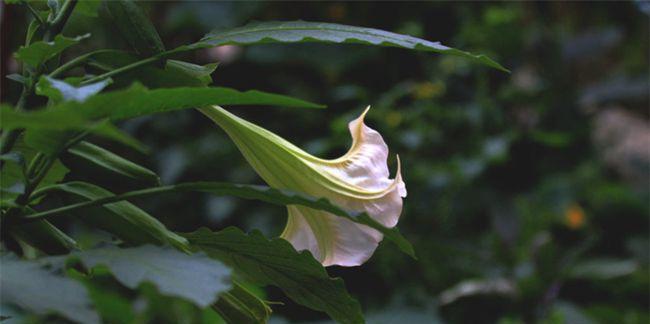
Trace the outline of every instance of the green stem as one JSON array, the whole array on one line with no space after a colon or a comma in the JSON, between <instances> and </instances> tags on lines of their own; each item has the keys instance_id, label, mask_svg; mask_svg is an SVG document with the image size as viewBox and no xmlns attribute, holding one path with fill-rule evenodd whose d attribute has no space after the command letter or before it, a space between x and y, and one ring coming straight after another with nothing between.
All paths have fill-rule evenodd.
<instances>
[{"instance_id":1,"label":"green stem","mask_svg":"<svg viewBox=\"0 0 650 324\"><path fill-rule=\"evenodd\" d=\"M8 237L6 235L13 226L14 222L22 216L23 208L29 201L32 192L46 175L55 160L50 157L37 175L35 179L31 180L28 173L27 181L29 181L25 192L15 200L17 207L9 208L3 216L1 222L3 237ZM43 22L35 11L28 4L28 7L38 20L42 27L47 27L43 40L47 42L51 41L54 37L60 33L75 7L77 0L66 0L58 14L55 18L48 22ZM38 80L43 71L42 67L38 67L30 76L30 82L25 83L19 99L16 105L16 110L22 110L26 108L28 98L33 95L34 87L34 80ZM23 129L13 129L8 131L3 132L0 142L0 153L3 154L11 151ZM23 76L27 77L29 73L27 69L23 69ZM11 242L12 238L7 238L5 243ZM14 248L18 251L21 249L16 245ZM26 44L31 42L29 35ZM0 161L0 169L3 166Z\"/></svg>"},{"instance_id":2,"label":"green stem","mask_svg":"<svg viewBox=\"0 0 650 324\"><path fill-rule=\"evenodd\" d=\"M74 204L31 214L25 216L18 222L30 222L56 215L79 209L103 205L129 199L146 197L163 193L178 192L204 192L219 195L229 195L235 193L239 190L244 190L237 195L243 198L257 199L247 193L246 190L258 187L249 185L239 185L228 183L187 182L173 185L155 187L132 191L122 194L104 197L97 199ZM31 199L37 199L53 191L61 190L65 184L56 184L40 188L31 195Z\"/></svg>"},{"instance_id":3,"label":"green stem","mask_svg":"<svg viewBox=\"0 0 650 324\"><path fill-rule=\"evenodd\" d=\"M54 37L60 33L74 9L77 3L77 0L66 0L62 6L60 11L58 15L51 21L48 29L44 36L44 41L51 41Z\"/></svg>"},{"instance_id":4,"label":"green stem","mask_svg":"<svg viewBox=\"0 0 650 324\"><path fill-rule=\"evenodd\" d=\"M50 157L45 157L45 162L41 168L40 167L33 179L31 179L25 189L25 191L23 194L16 198L16 203L22 206L26 205L29 201L32 193L47 174L54 163L57 159Z\"/></svg>"},{"instance_id":5,"label":"green stem","mask_svg":"<svg viewBox=\"0 0 650 324\"><path fill-rule=\"evenodd\" d=\"M83 85L88 84L104 80L111 77L137 68L146 65L154 63L162 59L184 51L190 50L184 47L180 47L175 49L163 52L151 57L135 62L102 74L86 80L85 80L79 84Z\"/></svg>"},{"instance_id":6,"label":"green stem","mask_svg":"<svg viewBox=\"0 0 650 324\"><path fill-rule=\"evenodd\" d=\"M90 58L95 55L103 53L109 53L115 51L110 49L102 49L104 50L99 50L87 53L79 56L71 60L60 66L50 73L48 77L54 78L58 77L64 73L74 68L83 64Z\"/></svg>"},{"instance_id":7,"label":"green stem","mask_svg":"<svg viewBox=\"0 0 650 324\"><path fill-rule=\"evenodd\" d=\"M164 193L176 191L183 188L174 185L165 186L138 190L118 195L110 196L89 201L82 202L45 211L32 214L25 216L23 220L26 222L30 222L34 221L55 215L65 213L73 210L97 206L129 199L149 196ZM39 190L34 193L34 197L39 197L51 191L57 190L56 186L50 186Z\"/></svg>"},{"instance_id":8,"label":"green stem","mask_svg":"<svg viewBox=\"0 0 650 324\"><path fill-rule=\"evenodd\" d=\"M46 156L44 154L39 152L32 159L27 169L26 173L26 177L27 179L31 179L38 169L39 170L43 165L43 160Z\"/></svg>"},{"instance_id":9,"label":"green stem","mask_svg":"<svg viewBox=\"0 0 650 324\"><path fill-rule=\"evenodd\" d=\"M46 26L47 24L42 18L36 10L32 7L30 3L26 1L22 1L21 4L25 5L33 16L39 23L42 26Z\"/></svg>"},{"instance_id":10,"label":"green stem","mask_svg":"<svg viewBox=\"0 0 650 324\"><path fill-rule=\"evenodd\" d=\"M0 140L0 154L4 154L9 152L13 147L20 133L20 129L13 129L3 132L2 136ZM27 97L29 97L32 91L32 86L24 85L22 90L21 95L16 105L16 110L20 111L24 109L26 105ZM0 162L0 168L3 166Z\"/></svg>"}]
</instances>

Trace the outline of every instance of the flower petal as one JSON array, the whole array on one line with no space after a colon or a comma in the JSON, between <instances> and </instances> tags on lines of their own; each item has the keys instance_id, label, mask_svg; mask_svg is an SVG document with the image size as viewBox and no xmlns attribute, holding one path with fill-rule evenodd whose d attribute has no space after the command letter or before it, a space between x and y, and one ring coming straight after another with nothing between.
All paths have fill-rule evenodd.
<instances>
[{"instance_id":1,"label":"flower petal","mask_svg":"<svg viewBox=\"0 0 650 324\"><path fill-rule=\"evenodd\" d=\"M311 209L307 207L291 205L287 207L289 212L287 227L280 237L290 241L296 250L309 250L315 258L325 266L337 265L342 266L359 266L371 257L383 237L381 233L369 227L355 223L347 219L336 216L323 211Z\"/></svg>"},{"instance_id":2,"label":"flower petal","mask_svg":"<svg viewBox=\"0 0 650 324\"><path fill-rule=\"evenodd\" d=\"M363 119L371 107L367 107L361 116L349 123L349 128L353 141L352 145L348 152L340 158L332 160L320 160L314 167L348 184L354 185L361 191L381 192L383 194L376 197L363 199L344 199L340 196L323 194L323 196L342 206L351 210L367 212L370 216L387 227L393 227L397 224L402 208L402 197L406 197L407 193L401 177L401 171L399 157L397 157L398 167L395 179L389 179L389 172L387 163L388 147L379 133L365 124Z\"/></svg>"}]
</instances>

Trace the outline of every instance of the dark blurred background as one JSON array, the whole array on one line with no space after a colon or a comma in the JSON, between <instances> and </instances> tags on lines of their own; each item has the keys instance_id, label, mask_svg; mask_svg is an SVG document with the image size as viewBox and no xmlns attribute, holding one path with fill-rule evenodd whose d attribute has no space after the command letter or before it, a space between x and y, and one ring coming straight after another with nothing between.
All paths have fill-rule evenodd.
<instances>
[{"instance_id":1,"label":"dark blurred background","mask_svg":"<svg viewBox=\"0 0 650 324\"><path fill-rule=\"evenodd\" d=\"M212 77L216 85L281 93L328 105L325 111L242 106L231 111L279 134L317 156L331 158L345 152L351 140L346 125L368 105L373 105L366 122L382 134L393 154L399 153L408 193L399 228L415 247L419 260L413 260L388 243L382 244L370 261L359 268L328 268L331 275L343 277L350 292L360 300L370 323L649 323L649 217L650 143L648 66L650 6L648 2L593 2L460 3L450 2L144 2L168 49L195 41L211 29L234 27L252 20L312 20L373 27L420 37L491 57L513 71L507 74L453 57L388 48L373 48L357 45L264 45L249 47L226 46L197 52L182 59L201 64L222 62ZM160 172L164 183L200 180L262 183L223 132L198 112L184 111L126 121L121 126L151 148L149 156L97 139L115 151ZM233 225L275 236L282 231L286 212L283 208L233 198L186 194L135 201L176 231L192 231L203 225L215 229ZM73 36L91 31L93 38L65 54L66 59L95 48L128 48L113 26L102 16L91 18L75 15L63 34ZM22 43L28 14L18 6L6 6L2 62L6 74L19 72L18 63L8 54ZM138 188L141 184L118 177L68 155L63 162L73 171L66 178L91 180L116 192ZM296 305L273 288L261 292L265 299L285 303L274 307L274 322L324 320L323 315ZM64 219L59 223L88 246L101 239L101 235ZM2 100L15 103L20 88L3 77Z\"/></svg>"}]
</instances>

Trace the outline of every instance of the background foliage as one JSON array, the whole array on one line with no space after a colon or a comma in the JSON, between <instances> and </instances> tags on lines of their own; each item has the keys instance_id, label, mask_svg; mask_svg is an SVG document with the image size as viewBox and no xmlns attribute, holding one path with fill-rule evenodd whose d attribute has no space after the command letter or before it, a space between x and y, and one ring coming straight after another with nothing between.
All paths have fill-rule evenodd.
<instances>
[{"instance_id":1,"label":"background foliage","mask_svg":"<svg viewBox=\"0 0 650 324\"><path fill-rule=\"evenodd\" d=\"M367 122L382 133L392 151L400 154L409 194L400 224L401 232L414 244L419 260L413 260L390 244L382 244L369 263L357 268L328 268L329 275L342 277L352 295L360 301L369 323L421 322L462 323L491 322L597 323L602 322L647 323L649 298L648 178L650 174L650 127L648 123L648 9L645 3L405 3L337 2L299 3L216 2L144 2L167 48L194 42L213 28L235 27L252 20L293 20L324 21L379 28L433 40L489 56L513 71L507 74L454 57L392 49L347 45L300 44L210 48L187 54L184 60L202 64L221 62L212 76L215 85L280 93L328 105L328 110L245 108L237 113L279 134L320 157L335 157L349 146L346 124L367 105L372 105ZM208 119L191 110L125 121L119 126L151 149L147 156L127 146L109 145L113 151L158 172L163 184L200 180L261 183L233 145ZM175 231L192 232L204 225L216 230L235 225L247 230L259 229L268 237L278 235L284 223L285 208L241 199L189 193L137 200L137 204ZM107 274L101 284L112 290L90 289L113 310L114 322L210 322L216 314L200 311L188 302L162 296L145 284L138 298ZM2 102L15 103L21 91L17 83L5 81L6 74L19 72L17 63L8 53L22 44L28 13L20 6L5 6L3 11ZM73 16L64 33L71 36L90 32L93 36L67 51L63 57L73 57L96 47L125 48L129 46L102 17ZM69 153L61 162L74 171L66 180L91 180L114 193L137 189L139 184L91 165ZM277 288L254 291L265 300L274 301L272 321L318 321L326 318L288 300ZM54 222L73 234L81 245L89 247L103 240L102 234L64 218Z\"/></svg>"}]
</instances>

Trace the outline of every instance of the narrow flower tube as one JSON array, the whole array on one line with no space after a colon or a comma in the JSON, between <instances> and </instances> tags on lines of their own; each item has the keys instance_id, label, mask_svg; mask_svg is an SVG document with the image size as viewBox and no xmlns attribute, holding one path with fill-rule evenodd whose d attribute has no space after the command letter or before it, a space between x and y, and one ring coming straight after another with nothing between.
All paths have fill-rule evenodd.
<instances>
[{"instance_id":1,"label":"narrow flower tube","mask_svg":"<svg viewBox=\"0 0 650 324\"><path fill-rule=\"evenodd\" d=\"M340 158L329 160L321 159L313 156L273 133L230 113L221 107L214 106L200 109L203 113L219 125L231 138L254 169L271 187L299 192L318 198L323 197L348 210L364 212L386 227L393 227L397 224L402 208L402 198L406 196L406 189L401 177L399 158L396 177L390 180L387 163L388 148L379 133L364 124L364 119L369 107L356 119L348 123L352 139L352 145L348 152ZM287 226L281 236L290 242L298 250L309 250L323 265L356 266L362 264L371 257L383 237L381 233L371 228L325 212L302 206L289 205Z\"/></svg>"}]
</instances>

